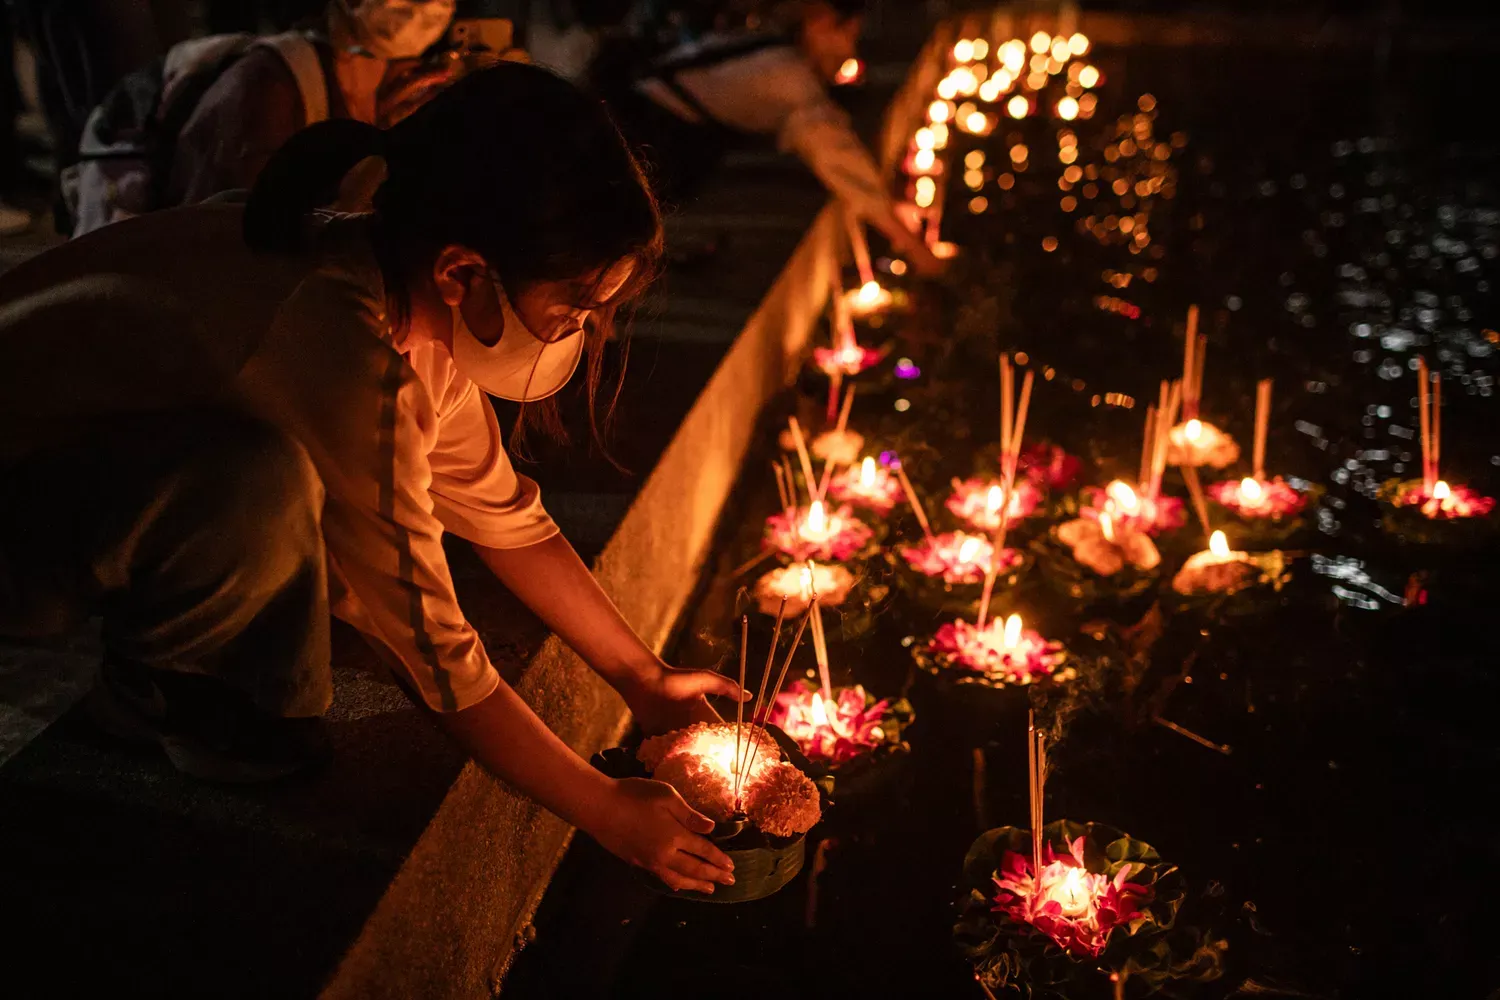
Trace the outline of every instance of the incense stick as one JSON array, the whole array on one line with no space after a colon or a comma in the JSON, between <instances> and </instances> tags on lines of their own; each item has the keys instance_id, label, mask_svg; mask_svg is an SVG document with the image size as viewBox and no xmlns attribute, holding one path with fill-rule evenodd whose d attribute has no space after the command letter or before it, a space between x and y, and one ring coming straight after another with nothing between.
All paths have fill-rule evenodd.
<instances>
[{"instance_id":1,"label":"incense stick","mask_svg":"<svg viewBox=\"0 0 1500 1000\"><path fill-rule=\"evenodd\" d=\"M743 695L746 677L747 652L748 640L748 615L742 616L741 627L738 682L741 696L737 696L736 713L735 748L734 759L737 763L740 759L741 734L743 727ZM734 775L734 797L738 799L738 784L739 776L737 771Z\"/></svg>"},{"instance_id":2,"label":"incense stick","mask_svg":"<svg viewBox=\"0 0 1500 1000\"><path fill-rule=\"evenodd\" d=\"M796 486L794 473L790 458L784 454L779 458L783 465L788 489L788 493L791 499L793 511L799 505L800 500Z\"/></svg>"},{"instance_id":3,"label":"incense stick","mask_svg":"<svg viewBox=\"0 0 1500 1000\"><path fill-rule=\"evenodd\" d=\"M815 657L818 666L823 697L827 700L832 699L831 679L824 627L820 612L811 620ZM812 560L808 560L808 567L812 601L818 601Z\"/></svg>"},{"instance_id":4,"label":"incense stick","mask_svg":"<svg viewBox=\"0 0 1500 1000\"><path fill-rule=\"evenodd\" d=\"M1183 371L1184 397L1184 416L1189 419L1196 416L1195 398L1193 394L1193 377L1196 370L1194 356L1197 340L1198 307L1192 304L1188 310L1186 331L1184 341L1184 362Z\"/></svg>"},{"instance_id":5,"label":"incense stick","mask_svg":"<svg viewBox=\"0 0 1500 1000\"><path fill-rule=\"evenodd\" d=\"M778 610L772 640L768 652L756 698L752 710L750 723L753 728L760 713L771 671L774 666L774 659L779 643L788 597L782 597ZM748 747L745 755L740 754L738 739L735 760L736 768L734 786L734 800L738 808L740 776L743 770L740 766L748 754Z\"/></svg>"},{"instance_id":6,"label":"incense stick","mask_svg":"<svg viewBox=\"0 0 1500 1000\"><path fill-rule=\"evenodd\" d=\"M1013 381L1013 372L1008 354L1001 354L1000 359L1001 425L1001 439L1000 443L1002 471L1003 472L1012 435L1013 403L1014 386Z\"/></svg>"},{"instance_id":7,"label":"incense stick","mask_svg":"<svg viewBox=\"0 0 1500 1000\"><path fill-rule=\"evenodd\" d=\"M1418 397L1421 444L1423 460L1423 473L1424 491L1430 495L1435 479L1431 459L1431 438L1429 392L1430 387L1425 358L1418 357L1418 374L1419 378Z\"/></svg>"},{"instance_id":8,"label":"incense stick","mask_svg":"<svg viewBox=\"0 0 1500 1000\"><path fill-rule=\"evenodd\" d=\"M1440 369L1432 382L1431 409L1431 453L1432 475L1434 483L1441 479L1440 468L1441 446L1441 417L1442 377Z\"/></svg>"},{"instance_id":9,"label":"incense stick","mask_svg":"<svg viewBox=\"0 0 1500 1000\"><path fill-rule=\"evenodd\" d=\"M787 486L784 480L782 466L774 460L771 464L777 488L783 511L790 512L794 506L788 493Z\"/></svg>"},{"instance_id":10,"label":"incense stick","mask_svg":"<svg viewBox=\"0 0 1500 1000\"><path fill-rule=\"evenodd\" d=\"M845 215L852 253L862 285L875 281L869 249L862 223L852 208L846 208Z\"/></svg>"},{"instance_id":11,"label":"incense stick","mask_svg":"<svg viewBox=\"0 0 1500 1000\"><path fill-rule=\"evenodd\" d=\"M829 390L824 422L830 422L834 420L837 412L842 383L842 372L836 368L829 373Z\"/></svg>"},{"instance_id":12,"label":"incense stick","mask_svg":"<svg viewBox=\"0 0 1500 1000\"><path fill-rule=\"evenodd\" d=\"M848 388L838 415L836 427L836 433L841 436L846 430L854 399L856 388L852 383Z\"/></svg>"},{"instance_id":13,"label":"incense stick","mask_svg":"<svg viewBox=\"0 0 1500 1000\"><path fill-rule=\"evenodd\" d=\"M812 502L821 498L817 493L817 478L814 473L810 454L799 422L796 417L792 415L789 419L789 425L798 457L801 464L807 489Z\"/></svg>"},{"instance_id":14,"label":"incense stick","mask_svg":"<svg viewBox=\"0 0 1500 1000\"><path fill-rule=\"evenodd\" d=\"M1028 370L1023 381L1020 399L1013 422L1012 439L1009 446L1010 457L1006 489L1007 495L1015 478L1034 380L1034 372Z\"/></svg>"},{"instance_id":15,"label":"incense stick","mask_svg":"<svg viewBox=\"0 0 1500 1000\"><path fill-rule=\"evenodd\" d=\"M904 470L904 465L897 461L895 470L908 500L928 542L932 543L934 539L926 514Z\"/></svg>"},{"instance_id":16,"label":"incense stick","mask_svg":"<svg viewBox=\"0 0 1500 1000\"><path fill-rule=\"evenodd\" d=\"M1189 465L1182 465L1181 470L1185 481L1195 510L1205 534L1205 539L1209 538L1212 533L1202 487L1198 475L1196 467Z\"/></svg>"},{"instance_id":17,"label":"incense stick","mask_svg":"<svg viewBox=\"0 0 1500 1000\"><path fill-rule=\"evenodd\" d=\"M1137 482L1142 491L1147 492L1153 467L1154 437L1154 424L1157 412L1155 405L1147 407L1139 474Z\"/></svg>"},{"instance_id":18,"label":"incense stick","mask_svg":"<svg viewBox=\"0 0 1500 1000\"><path fill-rule=\"evenodd\" d=\"M1257 384L1257 396L1253 445L1253 475L1257 481L1264 481L1265 477L1264 465L1272 386L1272 379L1261 379Z\"/></svg>"},{"instance_id":19,"label":"incense stick","mask_svg":"<svg viewBox=\"0 0 1500 1000\"><path fill-rule=\"evenodd\" d=\"M1201 416L1201 405L1203 393L1203 380L1206 357L1207 339L1206 334L1199 334L1195 355L1195 370L1193 376L1194 417Z\"/></svg>"},{"instance_id":20,"label":"incense stick","mask_svg":"<svg viewBox=\"0 0 1500 1000\"><path fill-rule=\"evenodd\" d=\"M809 605L808 612L804 616L793 638L774 687L771 691L765 710L768 715L770 706L775 703L796 650L812 616L819 613L816 596ZM761 740L759 731L752 731L752 744L748 761L744 770L748 773L754 762ZM752 717L752 726L757 725L756 720Z\"/></svg>"}]
</instances>

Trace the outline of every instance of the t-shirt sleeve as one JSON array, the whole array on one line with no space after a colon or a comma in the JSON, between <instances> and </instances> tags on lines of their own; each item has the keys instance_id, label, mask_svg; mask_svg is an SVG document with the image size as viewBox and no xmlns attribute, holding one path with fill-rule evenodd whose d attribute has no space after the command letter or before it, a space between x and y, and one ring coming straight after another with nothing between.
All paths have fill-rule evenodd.
<instances>
[{"instance_id":1,"label":"t-shirt sleeve","mask_svg":"<svg viewBox=\"0 0 1500 1000\"><path fill-rule=\"evenodd\" d=\"M853 130L848 115L819 87L816 93L789 111L778 136L781 147L794 153L813 171L831 192L865 218L888 212L891 200L886 184L874 158Z\"/></svg>"},{"instance_id":2,"label":"t-shirt sleeve","mask_svg":"<svg viewBox=\"0 0 1500 1000\"><path fill-rule=\"evenodd\" d=\"M255 47L231 65L206 91L176 139L168 191L176 204L193 204L230 189L250 188L273 154L305 124L305 105L295 78L280 55L268 47Z\"/></svg>"},{"instance_id":3,"label":"t-shirt sleeve","mask_svg":"<svg viewBox=\"0 0 1500 1000\"><path fill-rule=\"evenodd\" d=\"M521 548L547 540L559 530L543 507L537 483L515 472L507 455L496 415L489 401L474 383L466 382L457 399L440 414L437 442L429 456L432 478L431 491L435 515L447 531L478 545L499 549Z\"/></svg>"}]
</instances>

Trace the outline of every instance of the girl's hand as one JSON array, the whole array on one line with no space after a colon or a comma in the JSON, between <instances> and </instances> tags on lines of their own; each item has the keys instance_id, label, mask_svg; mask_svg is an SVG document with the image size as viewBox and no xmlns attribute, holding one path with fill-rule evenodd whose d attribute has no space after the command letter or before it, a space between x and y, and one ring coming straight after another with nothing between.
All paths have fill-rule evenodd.
<instances>
[{"instance_id":1,"label":"girl's hand","mask_svg":"<svg viewBox=\"0 0 1500 1000\"><path fill-rule=\"evenodd\" d=\"M621 693L643 731L648 735L660 734L701 721L719 721L719 716L709 705L704 696L715 695L747 702L751 697L750 692L742 690L733 679L711 671L678 669L659 663L652 668L639 672L621 687Z\"/></svg>"},{"instance_id":2,"label":"girl's hand","mask_svg":"<svg viewBox=\"0 0 1500 1000\"><path fill-rule=\"evenodd\" d=\"M588 832L605 848L623 860L652 872L673 890L689 889L712 894L715 884L734 885L733 862L704 836L715 828L713 821L689 807L675 789L665 783L642 778L629 778L616 781L599 821Z\"/></svg>"}]
</instances>

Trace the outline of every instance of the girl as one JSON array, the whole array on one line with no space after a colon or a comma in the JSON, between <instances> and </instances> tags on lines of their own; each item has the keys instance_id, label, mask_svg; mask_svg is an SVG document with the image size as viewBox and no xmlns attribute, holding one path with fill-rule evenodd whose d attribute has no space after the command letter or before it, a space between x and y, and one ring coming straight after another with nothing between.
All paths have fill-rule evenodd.
<instances>
[{"instance_id":1,"label":"girl","mask_svg":"<svg viewBox=\"0 0 1500 1000\"><path fill-rule=\"evenodd\" d=\"M745 695L724 677L668 668L635 636L542 508L535 483L513 472L486 392L524 401L533 420L580 365L591 393L599 393L601 352L617 311L652 279L662 250L661 220L638 165L600 106L545 70L509 63L466 78L394 128L331 120L300 133L270 161L244 207L214 202L131 219L55 249L0 278L0 560L0 634L48 634L101 613L108 654L90 708L116 734L158 741L179 769L209 778L249 780L284 775L318 757L318 717L330 703L328 608L364 633L409 692L488 770L676 888L732 883L731 862L703 836L713 826L663 783L603 777L549 731L498 674L458 605L441 542L445 531L470 541L493 572L621 694L644 728L658 732L710 714L704 694Z\"/></svg>"}]
</instances>

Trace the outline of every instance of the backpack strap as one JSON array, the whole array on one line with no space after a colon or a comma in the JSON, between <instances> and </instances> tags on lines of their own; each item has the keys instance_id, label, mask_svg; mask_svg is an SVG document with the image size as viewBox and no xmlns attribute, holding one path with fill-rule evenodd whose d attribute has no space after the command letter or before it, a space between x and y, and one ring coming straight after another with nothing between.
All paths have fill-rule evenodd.
<instances>
[{"instance_id":1,"label":"backpack strap","mask_svg":"<svg viewBox=\"0 0 1500 1000\"><path fill-rule=\"evenodd\" d=\"M304 104L304 123L309 125L329 119L329 85L318 48L310 36L304 32L290 31L261 39L255 44L274 50L286 64L295 79Z\"/></svg>"}]
</instances>

